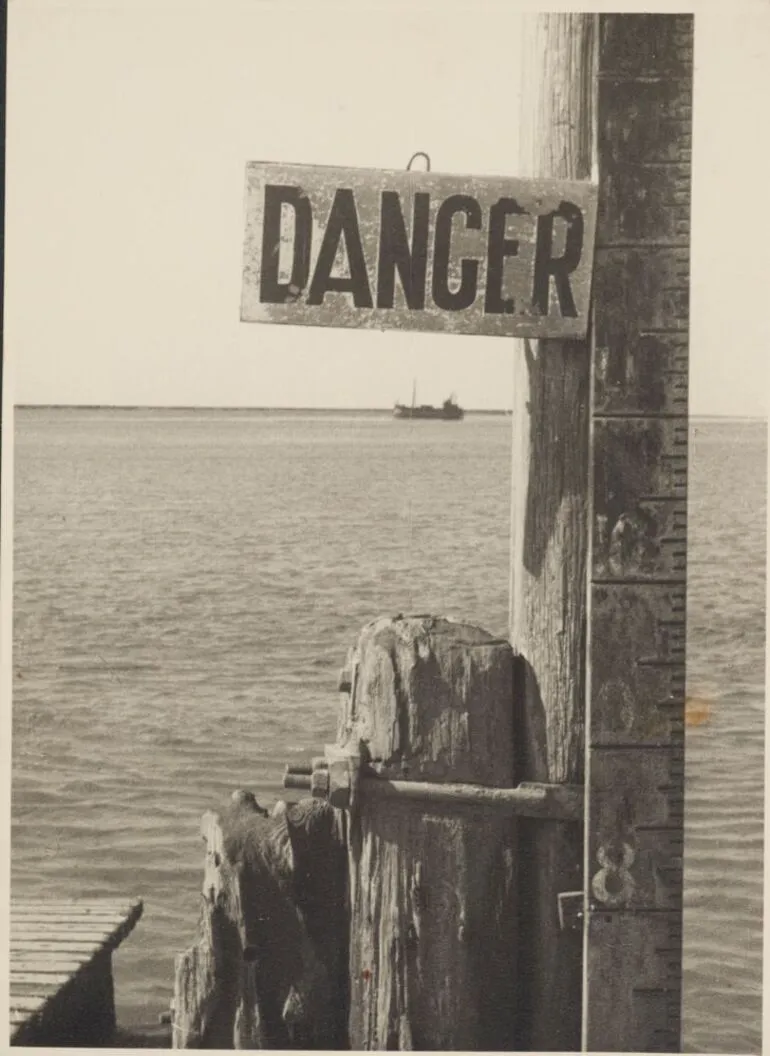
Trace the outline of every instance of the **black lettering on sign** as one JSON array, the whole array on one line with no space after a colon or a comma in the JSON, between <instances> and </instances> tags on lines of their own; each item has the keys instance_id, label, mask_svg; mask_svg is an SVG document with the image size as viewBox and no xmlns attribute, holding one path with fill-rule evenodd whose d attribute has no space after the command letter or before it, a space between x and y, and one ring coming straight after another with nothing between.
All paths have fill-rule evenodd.
<instances>
[{"instance_id":1,"label":"black lettering on sign","mask_svg":"<svg viewBox=\"0 0 770 1056\"><path fill-rule=\"evenodd\" d=\"M311 223L311 207L308 199L299 187L267 184L265 190L260 282L260 301L264 303L281 304L296 299L308 280L310 261ZM291 206L295 216L295 228L291 277L288 283L278 282L282 210L283 205Z\"/></svg>"},{"instance_id":2,"label":"black lettering on sign","mask_svg":"<svg viewBox=\"0 0 770 1056\"><path fill-rule=\"evenodd\" d=\"M560 309L562 317L577 317L577 312L569 280L569 276L579 264L582 253L584 226L582 211L572 203L563 201L556 210L538 217L536 227L536 242L532 300L533 308L542 315L548 315L549 305L550 279L553 275ZM563 219L567 225L564 253L561 257L552 258L555 217Z\"/></svg>"},{"instance_id":3,"label":"black lettering on sign","mask_svg":"<svg viewBox=\"0 0 770 1056\"><path fill-rule=\"evenodd\" d=\"M359 228L358 218L353 191L348 188L339 188L335 194L307 299L308 305L321 305L326 292L352 293L354 306L361 308L373 308L372 300ZM349 276L332 277L331 272L342 236L343 237L350 272Z\"/></svg>"},{"instance_id":4,"label":"black lettering on sign","mask_svg":"<svg viewBox=\"0 0 770 1056\"><path fill-rule=\"evenodd\" d=\"M482 214L478 201L470 195L453 195L446 199L439 208L436 219L432 289L433 301L438 308L451 311L459 311L472 305L476 297L479 264L476 260L462 259L460 263L461 282L458 291L450 290L448 282L452 227L453 216L457 213L464 213L466 220L466 228L479 231L482 226Z\"/></svg>"},{"instance_id":5,"label":"black lettering on sign","mask_svg":"<svg viewBox=\"0 0 770 1056\"><path fill-rule=\"evenodd\" d=\"M417 192L414 197L411 248L408 242L404 217L398 192L392 191L382 191L377 289L377 308L394 308L395 286L395 274L397 269L408 309L422 310L425 306L425 296L429 218L429 193Z\"/></svg>"},{"instance_id":6,"label":"black lettering on sign","mask_svg":"<svg viewBox=\"0 0 770 1056\"><path fill-rule=\"evenodd\" d=\"M484 311L489 314L513 314L515 307L513 298L502 298L502 285L505 258L518 255L519 247L519 240L505 238L506 220L509 215L524 215L526 211L519 206L515 199L505 197L498 200L490 209L487 278Z\"/></svg>"}]
</instances>

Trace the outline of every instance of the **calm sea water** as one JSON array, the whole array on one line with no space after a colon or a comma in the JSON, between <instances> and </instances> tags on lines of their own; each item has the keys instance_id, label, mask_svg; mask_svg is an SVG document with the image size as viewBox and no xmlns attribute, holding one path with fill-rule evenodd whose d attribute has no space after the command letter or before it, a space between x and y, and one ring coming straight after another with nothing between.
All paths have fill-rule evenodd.
<instances>
[{"instance_id":1,"label":"calm sea water","mask_svg":"<svg viewBox=\"0 0 770 1056\"><path fill-rule=\"evenodd\" d=\"M433 610L506 632L511 423L504 418L470 417L460 425L394 422L387 416L241 412L25 410L16 414L12 867L13 893L35 897L139 895L145 900L145 917L115 957L119 1019L126 1025L151 1021L169 1005L174 955L194 941L202 873L199 816L239 786L253 789L264 803L276 798L284 765L334 740L338 668L363 623L380 614ZM703 1052L760 1052L764 694L766 438L763 423L697 422L692 426L688 690L711 706L708 719L688 732L685 957L685 1037L687 1049Z\"/></svg>"}]
</instances>

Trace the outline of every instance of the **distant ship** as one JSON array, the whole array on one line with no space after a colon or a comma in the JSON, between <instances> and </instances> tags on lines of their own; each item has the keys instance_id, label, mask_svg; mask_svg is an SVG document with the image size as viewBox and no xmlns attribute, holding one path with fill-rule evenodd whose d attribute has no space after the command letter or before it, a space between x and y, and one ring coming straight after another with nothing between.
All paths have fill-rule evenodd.
<instances>
[{"instance_id":1,"label":"distant ship","mask_svg":"<svg viewBox=\"0 0 770 1056\"><path fill-rule=\"evenodd\" d=\"M457 403L453 394L445 401L441 407L435 407L431 405L416 405L415 392L413 388L413 397L411 406L396 403L393 413L394 417L400 419L460 420L464 417L464 411Z\"/></svg>"}]
</instances>

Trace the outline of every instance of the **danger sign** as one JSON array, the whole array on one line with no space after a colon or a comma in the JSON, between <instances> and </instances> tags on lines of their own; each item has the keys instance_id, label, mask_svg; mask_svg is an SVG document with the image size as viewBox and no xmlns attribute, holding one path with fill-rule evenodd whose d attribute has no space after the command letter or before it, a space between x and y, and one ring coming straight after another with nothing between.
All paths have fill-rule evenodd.
<instances>
[{"instance_id":1,"label":"danger sign","mask_svg":"<svg viewBox=\"0 0 770 1056\"><path fill-rule=\"evenodd\" d=\"M502 336L582 337L586 334L596 217L596 188L589 183L527 180L396 171L249 163L247 167L246 228L241 314L242 321L320 326L418 330Z\"/></svg>"}]
</instances>

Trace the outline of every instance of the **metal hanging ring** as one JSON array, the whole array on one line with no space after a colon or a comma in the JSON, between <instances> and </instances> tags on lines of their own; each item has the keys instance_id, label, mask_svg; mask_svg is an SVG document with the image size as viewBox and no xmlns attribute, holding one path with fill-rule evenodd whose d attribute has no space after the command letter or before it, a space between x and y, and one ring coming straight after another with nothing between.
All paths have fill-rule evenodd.
<instances>
[{"instance_id":1,"label":"metal hanging ring","mask_svg":"<svg viewBox=\"0 0 770 1056\"><path fill-rule=\"evenodd\" d=\"M431 170L431 164L429 155L426 152L418 151L413 154L408 163L406 171L411 171L412 164L417 158L421 157L425 159L426 165L425 171L430 172Z\"/></svg>"}]
</instances>

